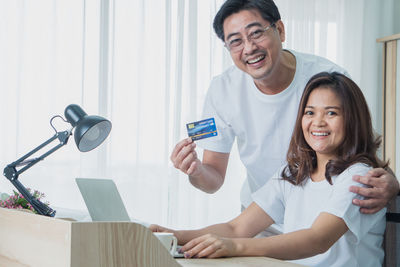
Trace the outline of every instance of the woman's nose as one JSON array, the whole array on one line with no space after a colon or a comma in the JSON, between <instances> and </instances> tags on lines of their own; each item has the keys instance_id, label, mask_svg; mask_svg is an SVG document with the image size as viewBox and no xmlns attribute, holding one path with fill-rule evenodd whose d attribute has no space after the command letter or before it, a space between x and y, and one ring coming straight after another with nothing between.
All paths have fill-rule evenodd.
<instances>
[{"instance_id":1,"label":"woman's nose","mask_svg":"<svg viewBox=\"0 0 400 267\"><path fill-rule=\"evenodd\" d=\"M319 126L319 127L324 126L326 125L325 116L322 114L316 114L318 115L314 117L314 125Z\"/></svg>"}]
</instances>

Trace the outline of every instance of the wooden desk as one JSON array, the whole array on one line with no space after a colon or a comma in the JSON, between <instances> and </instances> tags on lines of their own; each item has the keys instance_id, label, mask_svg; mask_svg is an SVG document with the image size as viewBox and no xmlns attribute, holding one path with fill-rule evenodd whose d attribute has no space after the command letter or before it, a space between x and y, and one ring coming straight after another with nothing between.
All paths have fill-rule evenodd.
<instances>
[{"instance_id":1,"label":"wooden desk","mask_svg":"<svg viewBox=\"0 0 400 267\"><path fill-rule=\"evenodd\" d=\"M186 267L196 267L219 266L224 267L228 266L237 267L254 267L258 266L269 267L289 267L302 266L293 263L287 262L265 257L234 257L232 258L208 259L177 259L177 261L181 266Z\"/></svg>"},{"instance_id":2,"label":"wooden desk","mask_svg":"<svg viewBox=\"0 0 400 267\"><path fill-rule=\"evenodd\" d=\"M77 222L47 217L19 211L0 208L0 266L15 267L120 267L176 267L180 266L148 228L132 222Z\"/></svg>"},{"instance_id":3,"label":"wooden desk","mask_svg":"<svg viewBox=\"0 0 400 267\"><path fill-rule=\"evenodd\" d=\"M118 267L123 266L136 267L153 267L232 266L273 266L281 267L299 266L294 264L264 257L240 257L216 259L174 259L147 227L131 222L78 222L46 217L24 212L0 208L0 266L15 267L51 267L55 266L64 267Z\"/></svg>"}]
</instances>

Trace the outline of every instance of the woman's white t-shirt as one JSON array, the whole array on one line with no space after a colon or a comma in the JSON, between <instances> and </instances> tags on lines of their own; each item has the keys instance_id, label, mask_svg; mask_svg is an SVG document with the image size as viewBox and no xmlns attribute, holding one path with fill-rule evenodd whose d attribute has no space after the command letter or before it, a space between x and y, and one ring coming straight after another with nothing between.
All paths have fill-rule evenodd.
<instances>
[{"instance_id":1,"label":"woman's white t-shirt","mask_svg":"<svg viewBox=\"0 0 400 267\"><path fill-rule=\"evenodd\" d=\"M314 182L309 178L300 185L296 186L280 178L283 167L261 188L252 195L254 202L262 208L276 223L283 224L283 233L293 232L298 230L310 228L320 213L324 212L329 213L343 219L349 229L327 252L309 258L293 261L300 264L308 266L347 266L373 267L382 265L384 254L382 247L383 236L386 224L385 218L386 208L374 214L363 214L359 211L359 207L352 204L352 199L361 197L349 191L349 187L353 185L362 186L352 180L352 175L365 175L371 167L358 163L349 167L339 175L332 178L333 186L326 181Z\"/></svg>"}]
</instances>

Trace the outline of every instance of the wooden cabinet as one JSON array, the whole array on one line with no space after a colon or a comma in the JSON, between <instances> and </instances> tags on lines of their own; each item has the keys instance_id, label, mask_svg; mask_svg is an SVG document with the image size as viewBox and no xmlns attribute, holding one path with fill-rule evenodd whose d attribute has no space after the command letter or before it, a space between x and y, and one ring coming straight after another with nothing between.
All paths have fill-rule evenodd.
<instances>
[{"instance_id":1,"label":"wooden cabinet","mask_svg":"<svg viewBox=\"0 0 400 267\"><path fill-rule=\"evenodd\" d=\"M390 160L390 166L398 178L400 177L400 137L399 139L400 131L400 33L394 35L378 39L377 41L383 43L383 83L382 87L383 91L383 134L382 132L383 140L383 156L384 160Z\"/></svg>"},{"instance_id":2,"label":"wooden cabinet","mask_svg":"<svg viewBox=\"0 0 400 267\"><path fill-rule=\"evenodd\" d=\"M382 88L383 96L383 116L382 120L383 124L383 156L384 160L390 160L390 166L398 179L400 178L400 33L394 35L378 39L377 41L383 43L383 84ZM385 260L384 267L395 266L400 266L400 230L399 223L387 222L384 245L385 251ZM400 197L397 197L396 201L392 201L387 210L392 213L398 213L400 208Z\"/></svg>"}]
</instances>

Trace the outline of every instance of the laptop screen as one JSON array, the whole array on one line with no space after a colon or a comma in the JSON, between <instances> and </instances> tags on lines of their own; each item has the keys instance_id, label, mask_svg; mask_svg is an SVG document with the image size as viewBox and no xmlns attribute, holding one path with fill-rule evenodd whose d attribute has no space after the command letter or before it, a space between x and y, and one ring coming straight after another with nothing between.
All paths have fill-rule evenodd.
<instances>
[{"instance_id":1,"label":"laptop screen","mask_svg":"<svg viewBox=\"0 0 400 267\"><path fill-rule=\"evenodd\" d=\"M122 199L115 184L113 180L107 179L78 178L77 178L75 179L88 210L93 222L94 221L130 221L130 218L123 203Z\"/></svg>"}]
</instances>

